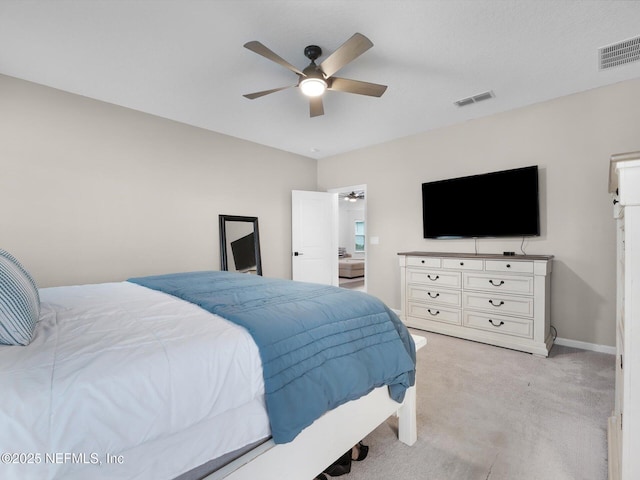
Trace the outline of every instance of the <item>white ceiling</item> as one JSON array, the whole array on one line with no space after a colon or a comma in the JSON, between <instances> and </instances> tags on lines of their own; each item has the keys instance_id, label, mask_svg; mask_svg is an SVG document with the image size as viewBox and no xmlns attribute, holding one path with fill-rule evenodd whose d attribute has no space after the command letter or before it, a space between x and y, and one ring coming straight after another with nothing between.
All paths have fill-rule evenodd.
<instances>
[{"instance_id":1,"label":"white ceiling","mask_svg":"<svg viewBox=\"0 0 640 480\"><path fill-rule=\"evenodd\" d=\"M0 0L0 73L164 117L313 158L320 158L640 76L640 61L605 71L598 70L598 48L640 35L640 1L505 0L353 1L303 0L245 1L166 0L162 1L39 0ZM381 99L332 91L325 94L325 116L310 118L307 100L296 87L253 100L244 99L243 94L297 83L294 73L242 47L245 42L256 39L299 68L309 64L303 53L304 46L317 43L324 51L323 59L356 32L366 35L375 46L341 70L338 76L389 85ZM454 105L453 101L489 90L495 93L495 99L461 108Z\"/></svg>"}]
</instances>

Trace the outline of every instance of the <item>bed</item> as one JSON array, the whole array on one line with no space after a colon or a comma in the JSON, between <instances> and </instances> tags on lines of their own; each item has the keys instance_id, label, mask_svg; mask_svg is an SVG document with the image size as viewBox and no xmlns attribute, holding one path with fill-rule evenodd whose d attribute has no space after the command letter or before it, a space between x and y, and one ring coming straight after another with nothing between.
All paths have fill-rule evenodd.
<instances>
[{"instance_id":1,"label":"bed","mask_svg":"<svg viewBox=\"0 0 640 480\"><path fill-rule=\"evenodd\" d=\"M29 345L0 345L0 426L0 476L4 479L149 479L198 478L238 480L249 479L312 478L392 414L399 414L399 439L408 445L416 441L414 372L409 370L382 385L378 379L371 385L350 394L311 421L297 417L297 405L314 404L309 399L289 397L291 413L278 416L274 399L273 377L265 374L274 369L290 371L266 355L261 332L253 332L250 318L244 326L242 316L256 310L280 316L285 308L307 318L302 309L316 287L304 287L298 283L226 272L198 272L190 274L149 277L123 282L40 289L38 318ZM220 300L200 300L208 288L185 294L185 284L205 285L205 277L215 278L215 290L236 301L239 294L236 287L227 289L219 286L250 281L243 300L234 309ZM301 300L291 303L256 297L256 282L266 282L266 290L280 292L280 282L288 282ZM353 318L366 294L339 292L337 304L345 303ZM415 366L415 346L407 331L393 322L397 337ZM389 391L404 382L402 401L391 399ZM373 340L365 336L349 342L367 350ZM343 388L329 380L321 390ZM308 337L305 321L297 320L304 337ZM315 367L299 375L313 378ZM209 310L225 312L233 321ZM155 284L169 281L164 291ZM274 311L265 304L270 302L278 305ZM295 385L298 380L287 379L284 383ZM394 336L389 329L384 338ZM293 359L296 367L304 362ZM274 342L280 348L284 340ZM350 329L357 334L362 328Z\"/></svg>"},{"instance_id":2,"label":"bed","mask_svg":"<svg viewBox=\"0 0 640 480\"><path fill-rule=\"evenodd\" d=\"M339 277L352 279L353 278L363 277L365 267L364 260L354 259L339 259Z\"/></svg>"}]
</instances>

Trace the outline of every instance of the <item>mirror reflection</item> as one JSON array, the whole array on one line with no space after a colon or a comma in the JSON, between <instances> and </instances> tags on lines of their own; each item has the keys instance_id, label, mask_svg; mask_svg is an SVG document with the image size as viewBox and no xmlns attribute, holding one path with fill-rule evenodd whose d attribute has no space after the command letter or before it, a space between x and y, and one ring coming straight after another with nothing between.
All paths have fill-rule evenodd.
<instances>
[{"instance_id":1,"label":"mirror reflection","mask_svg":"<svg viewBox=\"0 0 640 480\"><path fill-rule=\"evenodd\" d=\"M251 217L228 215L219 215L220 245L221 270L255 274L262 275L261 259L259 238L258 217Z\"/></svg>"}]
</instances>

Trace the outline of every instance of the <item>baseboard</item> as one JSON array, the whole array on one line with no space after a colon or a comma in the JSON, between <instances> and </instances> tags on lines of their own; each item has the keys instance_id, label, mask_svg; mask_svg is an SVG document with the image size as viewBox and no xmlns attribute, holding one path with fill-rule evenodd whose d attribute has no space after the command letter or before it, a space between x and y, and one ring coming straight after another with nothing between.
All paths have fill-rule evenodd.
<instances>
[{"instance_id":1,"label":"baseboard","mask_svg":"<svg viewBox=\"0 0 640 480\"><path fill-rule=\"evenodd\" d=\"M590 343L574 340L557 337L554 342L555 344L565 346L586 350L603 353L615 355L616 353L616 348L613 346L602 345Z\"/></svg>"}]
</instances>

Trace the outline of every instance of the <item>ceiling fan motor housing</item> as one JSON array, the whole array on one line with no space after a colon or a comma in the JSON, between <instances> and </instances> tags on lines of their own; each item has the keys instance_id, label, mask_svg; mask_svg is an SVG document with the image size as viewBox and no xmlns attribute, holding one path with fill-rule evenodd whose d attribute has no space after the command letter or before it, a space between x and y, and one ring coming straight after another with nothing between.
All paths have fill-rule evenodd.
<instances>
[{"instance_id":1,"label":"ceiling fan motor housing","mask_svg":"<svg viewBox=\"0 0 640 480\"><path fill-rule=\"evenodd\" d=\"M299 87L306 81L311 80L315 80L316 82L324 84L322 92L326 89L328 85L325 76L320 67L315 64L315 60L323 53L320 47L316 45L309 45L304 50L304 55L312 61L303 71L303 75L299 78Z\"/></svg>"},{"instance_id":2,"label":"ceiling fan motor housing","mask_svg":"<svg viewBox=\"0 0 640 480\"><path fill-rule=\"evenodd\" d=\"M315 63L311 63L310 65L306 67L303 71L303 76L301 76L301 79L308 78L318 78L324 80L325 80L325 77L322 71Z\"/></svg>"}]
</instances>

